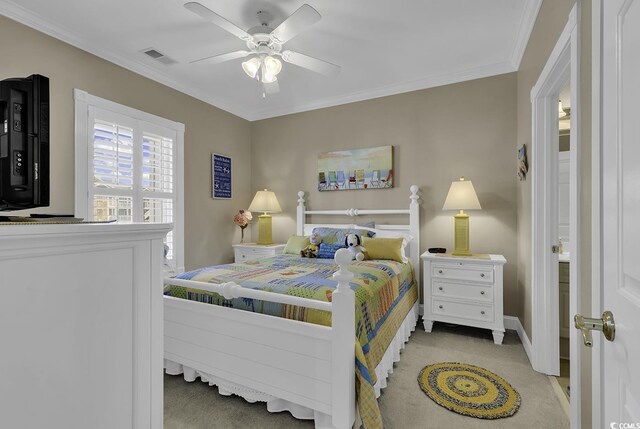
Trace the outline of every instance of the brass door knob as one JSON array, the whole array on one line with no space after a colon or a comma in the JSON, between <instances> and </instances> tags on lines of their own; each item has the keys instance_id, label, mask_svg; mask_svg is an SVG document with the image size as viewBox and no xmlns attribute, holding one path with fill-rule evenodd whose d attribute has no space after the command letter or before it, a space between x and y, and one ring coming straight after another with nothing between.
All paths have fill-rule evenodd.
<instances>
[{"instance_id":1,"label":"brass door knob","mask_svg":"<svg viewBox=\"0 0 640 429\"><path fill-rule=\"evenodd\" d=\"M585 346L589 347L593 347L592 330L598 330L603 332L605 338L609 341L614 341L615 337L615 323L613 315L610 311L604 311L600 319L592 318L586 318L581 315L576 314L574 318L574 323L576 328L581 330Z\"/></svg>"}]
</instances>

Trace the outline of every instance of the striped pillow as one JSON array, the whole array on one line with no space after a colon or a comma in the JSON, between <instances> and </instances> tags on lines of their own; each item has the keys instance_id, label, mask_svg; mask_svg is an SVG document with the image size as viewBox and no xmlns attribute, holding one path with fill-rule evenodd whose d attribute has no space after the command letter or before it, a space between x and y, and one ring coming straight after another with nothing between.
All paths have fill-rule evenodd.
<instances>
[{"instance_id":1,"label":"striped pillow","mask_svg":"<svg viewBox=\"0 0 640 429\"><path fill-rule=\"evenodd\" d=\"M337 251L345 246L341 244L329 244L324 242L320 244L317 258L329 259L333 259Z\"/></svg>"}]
</instances>

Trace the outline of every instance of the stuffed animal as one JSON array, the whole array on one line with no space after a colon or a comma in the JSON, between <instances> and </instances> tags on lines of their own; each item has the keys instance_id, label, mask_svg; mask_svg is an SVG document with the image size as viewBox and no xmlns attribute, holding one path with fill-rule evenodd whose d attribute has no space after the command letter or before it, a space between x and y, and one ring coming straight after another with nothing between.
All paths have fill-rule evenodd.
<instances>
[{"instance_id":1,"label":"stuffed animal","mask_svg":"<svg viewBox=\"0 0 640 429\"><path fill-rule=\"evenodd\" d=\"M364 260L364 253L366 250L361 244L361 240L359 235L355 234L348 234L345 239L345 246L350 252L352 256L352 259L356 259L358 261Z\"/></svg>"},{"instance_id":2,"label":"stuffed animal","mask_svg":"<svg viewBox=\"0 0 640 429\"><path fill-rule=\"evenodd\" d=\"M316 258L318 255L319 246L322 241L321 236L317 233L313 232L310 237L310 244L305 247L300 253L301 257Z\"/></svg>"}]
</instances>

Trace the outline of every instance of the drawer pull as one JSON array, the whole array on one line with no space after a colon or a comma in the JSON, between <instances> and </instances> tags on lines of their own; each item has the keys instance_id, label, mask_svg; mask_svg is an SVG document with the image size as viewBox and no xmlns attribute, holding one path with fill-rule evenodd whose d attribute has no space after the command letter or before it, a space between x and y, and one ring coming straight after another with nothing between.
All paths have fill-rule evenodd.
<instances>
[{"instance_id":1,"label":"drawer pull","mask_svg":"<svg viewBox=\"0 0 640 429\"><path fill-rule=\"evenodd\" d=\"M484 315L485 313L485 311L481 311L481 314Z\"/></svg>"},{"instance_id":2,"label":"drawer pull","mask_svg":"<svg viewBox=\"0 0 640 429\"><path fill-rule=\"evenodd\" d=\"M481 277L485 277L485 274L483 273L480 274Z\"/></svg>"},{"instance_id":3,"label":"drawer pull","mask_svg":"<svg viewBox=\"0 0 640 429\"><path fill-rule=\"evenodd\" d=\"M441 305L439 305L439 309L443 309L443 306Z\"/></svg>"},{"instance_id":4,"label":"drawer pull","mask_svg":"<svg viewBox=\"0 0 640 429\"><path fill-rule=\"evenodd\" d=\"M441 291L443 290L443 287L441 287L437 288Z\"/></svg>"},{"instance_id":5,"label":"drawer pull","mask_svg":"<svg viewBox=\"0 0 640 429\"><path fill-rule=\"evenodd\" d=\"M481 291L480 294L483 295L485 294L485 291Z\"/></svg>"},{"instance_id":6,"label":"drawer pull","mask_svg":"<svg viewBox=\"0 0 640 429\"><path fill-rule=\"evenodd\" d=\"M439 270L438 273L441 274L444 272L441 270Z\"/></svg>"}]
</instances>

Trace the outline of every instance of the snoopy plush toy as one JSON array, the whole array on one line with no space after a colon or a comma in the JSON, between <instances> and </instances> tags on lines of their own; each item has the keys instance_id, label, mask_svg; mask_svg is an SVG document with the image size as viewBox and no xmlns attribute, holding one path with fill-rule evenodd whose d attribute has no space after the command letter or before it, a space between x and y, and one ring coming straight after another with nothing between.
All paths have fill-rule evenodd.
<instances>
[{"instance_id":1,"label":"snoopy plush toy","mask_svg":"<svg viewBox=\"0 0 640 429\"><path fill-rule=\"evenodd\" d=\"M348 234L345 239L345 246L350 252L352 256L352 259L356 259L358 261L364 260L364 253L366 250L361 244L361 240L359 235L353 234Z\"/></svg>"}]
</instances>

